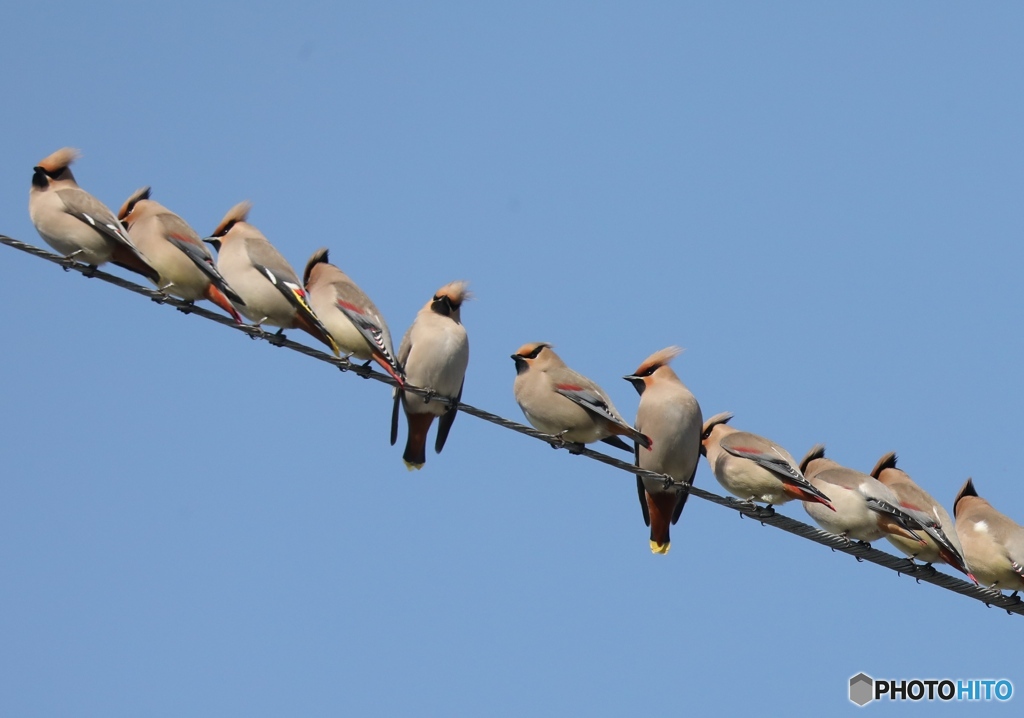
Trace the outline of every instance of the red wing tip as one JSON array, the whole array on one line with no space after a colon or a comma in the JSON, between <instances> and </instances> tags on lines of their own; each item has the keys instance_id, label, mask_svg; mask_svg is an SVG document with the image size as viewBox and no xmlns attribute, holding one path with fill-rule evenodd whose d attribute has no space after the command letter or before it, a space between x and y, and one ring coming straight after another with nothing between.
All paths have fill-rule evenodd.
<instances>
[{"instance_id":1,"label":"red wing tip","mask_svg":"<svg viewBox=\"0 0 1024 718\"><path fill-rule=\"evenodd\" d=\"M580 386L571 384L556 384L556 388L568 391L581 391L584 389Z\"/></svg>"},{"instance_id":2,"label":"red wing tip","mask_svg":"<svg viewBox=\"0 0 1024 718\"><path fill-rule=\"evenodd\" d=\"M338 300L337 304L342 307L359 314L364 314L364 310L361 308L348 302L342 300Z\"/></svg>"},{"instance_id":3,"label":"red wing tip","mask_svg":"<svg viewBox=\"0 0 1024 718\"><path fill-rule=\"evenodd\" d=\"M760 450L754 448L748 447L732 447L732 451L750 454L757 454L761 453Z\"/></svg>"}]
</instances>

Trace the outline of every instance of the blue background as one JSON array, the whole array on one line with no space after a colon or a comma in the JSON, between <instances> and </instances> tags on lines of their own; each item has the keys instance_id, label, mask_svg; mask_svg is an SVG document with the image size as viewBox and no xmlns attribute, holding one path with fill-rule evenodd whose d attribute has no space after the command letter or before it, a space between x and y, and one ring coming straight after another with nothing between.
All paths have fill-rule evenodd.
<instances>
[{"instance_id":1,"label":"blue background","mask_svg":"<svg viewBox=\"0 0 1024 718\"><path fill-rule=\"evenodd\" d=\"M1022 8L1012 3L673 3L215 4L183 2L163 5L22 3L5 10L0 232L41 245L25 211L32 165L65 144L84 151L74 169L81 185L114 208L141 184L206 235L236 201L253 200L251 219L298 269L319 245L375 299L397 340L436 287L467 278L478 298L463 310L472 348L464 400L517 420L510 353L527 341L552 341L567 363L604 386L625 416L634 416L637 396L621 378L653 351L674 343L688 348L674 365L709 415L730 409L736 426L772 437L798 456L820 441L838 461L866 472L886 450L946 507L968 475L999 510L1024 521L1020 474L1022 379ZM686 507L667 557L651 556L632 477L463 415L442 454L411 475L388 442L389 390L5 248L0 250L0 304L5 311L0 398L0 707L10 716L738 714L780 705L819 715L857 710L846 698L848 677L860 671L886 678L1010 678L1021 691L1020 618L813 545L694 498ZM703 462L696 484L721 492ZM781 511L807 521L799 503Z\"/></svg>"}]
</instances>

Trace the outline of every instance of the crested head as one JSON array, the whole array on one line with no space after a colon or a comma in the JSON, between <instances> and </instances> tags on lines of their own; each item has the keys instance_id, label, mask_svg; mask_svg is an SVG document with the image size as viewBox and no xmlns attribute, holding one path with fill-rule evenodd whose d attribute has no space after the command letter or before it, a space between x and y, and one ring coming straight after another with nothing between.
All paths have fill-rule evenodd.
<instances>
[{"instance_id":1,"label":"crested head","mask_svg":"<svg viewBox=\"0 0 1024 718\"><path fill-rule=\"evenodd\" d=\"M799 466L801 473L806 473L807 468L811 461L825 458L825 444L817 444L812 447L801 461Z\"/></svg>"},{"instance_id":2,"label":"crested head","mask_svg":"<svg viewBox=\"0 0 1024 718\"><path fill-rule=\"evenodd\" d=\"M954 507L954 517L958 516L961 506L961 502L972 497L984 501L978 494L973 484L972 478L968 478L964 485L961 488L954 500L953 509Z\"/></svg>"},{"instance_id":3,"label":"crested head","mask_svg":"<svg viewBox=\"0 0 1024 718\"><path fill-rule=\"evenodd\" d=\"M456 280L445 285L435 292L434 301L445 298L452 307L458 309L464 301L472 298L472 294L468 291L468 282L463 280Z\"/></svg>"},{"instance_id":4,"label":"crested head","mask_svg":"<svg viewBox=\"0 0 1024 718\"><path fill-rule=\"evenodd\" d=\"M468 282L458 280L449 283L438 289L422 311L429 311L442 316L449 317L457 323L461 323L460 312L461 305L464 301L471 298L468 288Z\"/></svg>"},{"instance_id":5,"label":"crested head","mask_svg":"<svg viewBox=\"0 0 1024 718\"><path fill-rule=\"evenodd\" d=\"M735 416L730 412L723 412L710 417L704 424L702 430L702 436L707 437L715 426L726 424Z\"/></svg>"},{"instance_id":6,"label":"crested head","mask_svg":"<svg viewBox=\"0 0 1024 718\"><path fill-rule=\"evenodd\" d=\"M246 200L237 204L230 209L212 233L212 237L222 237L227 234L234 225L239 222L245 222L253 204L250 201Z\"/></svg>"},{"instance_id":7,"label":"crested head","mask_svg":"<svg viewBox=\"0 0 1024 718\"><path fill-rule=\"evenodd\" d=\"M881 473L887 469L897 469L897 456L895 452L888 452L880 458L869 474L874 478L878 480Z\"/></svg>"},{"instance_id":8,"label":"crested head","mask_svg":"<svg viewBox=\"0 0 1024 718\"><path fill-rule=\"evenodd\" d=\"M52 176L67 168L76 160L80 157L80 152L74 148L66 147L54 152L39 162L37 166L41 168Z\"/></svg>"},{"instance_id":9,"label":"crested head","mask_svg":"<svg viewBox=\"0 0 1024 718\"><path fill-rule=\"evenodd\" d=\"M151 187L146 186L137 190L129 196L118 211L117 218L123 221L131 214L139 202L145 200L149 200L151 195Z\"/></svg>"},{"instance_id":10,"label":"crested head","mask_svg":"<svg viewBox=\"0 0 1024 718\"><path fill-rule=\"evenodd\" d=\"M641 376L650 375L659 368L664 366L668 366L673 359L681 354L685 350L676 346L670 346L654 353L644 360L635 372L635 376Z\"/></svg>"},{"instance_id":11,"label":"crested head","mask_svg":"<svg viewBox=\"0 0 1024 718\"><path fill-rule=\"evenodd\" d=\"M320 248L314 252L306 264L303 275L303 284L308 285L311 274L316 265L329 263L328 252L328 248Z\"/></svg>"},{"instance_id":12,"label":"crested head","mask_svg":"<svg viewBox=\"0 0 1024 718\"><path fill-rule=\"evenodd\" d=\"M518 349L516 350L515 355L523 358L527 358L531 359L536 357L542 349L546 348L551 349L553 345L545 342L531 342L523 345Z\"/></svg>"}]
</instances>

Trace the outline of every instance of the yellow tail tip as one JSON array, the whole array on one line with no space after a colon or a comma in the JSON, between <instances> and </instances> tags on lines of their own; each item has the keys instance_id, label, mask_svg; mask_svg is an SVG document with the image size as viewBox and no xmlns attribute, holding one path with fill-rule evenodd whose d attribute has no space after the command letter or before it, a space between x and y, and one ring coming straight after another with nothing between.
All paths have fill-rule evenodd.
<instances>
[{"instance_id":1,"label":"yellow tail tip","mask_svg":"<svg viewBox=\"0 0 1024 718\"><path fill-rule=\"evenodd\" d=\"M424 465L423 463L411 463L403 459L403 462L408 471L413 471L422 469Z\"/></svg>"},{"instance_id":2,"label":"yellow tail tip","mask_svg":"<svg viewBox=\"0 0 1024 718\"><path fill-rule=\"evenodd\" d=\"M653 540L650 541L650 546L652 553L657 554L668 554L670 547L670 543L668 542L661 544Z\"/></svg>"}]
</instances>

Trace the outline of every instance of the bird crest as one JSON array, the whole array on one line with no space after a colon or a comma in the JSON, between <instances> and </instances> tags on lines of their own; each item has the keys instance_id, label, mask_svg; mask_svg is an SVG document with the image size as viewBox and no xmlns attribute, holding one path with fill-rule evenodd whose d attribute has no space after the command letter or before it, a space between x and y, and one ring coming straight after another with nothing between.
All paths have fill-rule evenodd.
<instances>
[{"instance_id":1,"label":"bird crest","mask_svg":"<svg viewBox=\"0 0 1024 718\"><path fill-rule=\"evenodd\" d=\"M810 449L805 457L801 461L799 467L801 472L805 473L810 462L817 459L821 459L825 457L825 444L817 444Z\"/></svg>"},{"instance_id":2,"label":"bird crest","mask_svg":"<svg viewBox=\"0 0 1024 718\"><path fill-rule=\"evenodd\" d=\"M959 513L959 504L964 498L971 497L981 498L974 487L972 478L968 478L956 496L953 506L954 510L954 517Z\"/></svg>"},{"instance_id":3,"label":"bird crest","mask_svg":"<svg viewBox=\"0 0 1024 718\"><path fill-rule=\"evenodd\" d=\"M644 360L635 372L635 376L643 376L651 374L657 369L663 366L667 366L673 359L681 354L684 350L677 346L670 346L654 353Z\"/></svg>"},{"instance_id":4,"label":"bird crest","mask_svg":"<svg viewBox=\"0 0 1024 718\"><path fill-rule=\"evenodd\" d=\"M445 285L435 292L435 300L443 297L447 298L452 307L459 308L464 301L472 298L472 294L468 291L468 282L463 280L456 280Z\"/></svg>"},{"instance_id":5,"label":"bird crest","mask_svg":"<svg viewBox=\"0 0 1024 718\"><path fill-rule=\"evenodd\" d=\"M880 458L870 473L871 477L878 479L883 470L890 469L897 469L897 456L895 452L888 452Z\"/></svg>"},{"instance_id":6,"label":"bird crest","mask_svg":"<svg viewBox=\"0 0 1024 718\"><path fill-rule=\"evenodd\" d=\"M543 348L552 348L551 343L541 342L532 342L522 345L515 353L515 355L524 358L535 358Z\"/></svg>"},{"instance_id":7,"label":"bird crest","mask_svg":"<svg viewBox=\"0 0 1024 718\"><path fill-rule=\"evenodd\" d=\"M718 425L727 423L735 416L730 412L723 412L710 417L704 424L702 430L702 436L708 436L713 428Z\"/></svg>"},{"instance_id":8,"label":"bird crest","mask_svg":"<svg viewBox=\"0 0 1024 718\"><path fill-rule=\"evenodd\" d=\"M40 167L52 176L53 175L68 167L81 156L79 151L73 148L66 147L58 150L48 156L39 162L37 166Z\"/></svg>"},{"instance_id":9,"label":"bird crest","mask_svg":"<svg viewBox=\"0 0 1024 718\"><path fill-rule=\"evenodd\" d=\"M327 264L329 261L327 248L321 248L316 250L307 262L303 274L303 284L308 285L313 268L318 264Z\"/></svg>"},{"instance_id":10,"label":"bird crest","mask_svg":"<svg viewBox=\"0 0 1024 718\"><path fill-rule=\"evenodd\" d=\"M220 223L215 229L212 234L213 237L224 237L236 223L246 221L248 214L251 209L252 205L251 201L245 200L232 207L226 214Z\"/></svg>"},{"instance_id":11,"label":"bird crest","mask_svg":"<svg viewBox=\"0 0 1024 718\"><path fill-rule=\"evenodd\" d=\"M118 219L124 221L133 211L138 202L144 200L149 200L151 195L151 187L144 186L133 193L123 204L117 214Z\"/></svg>"}]
</instances>

